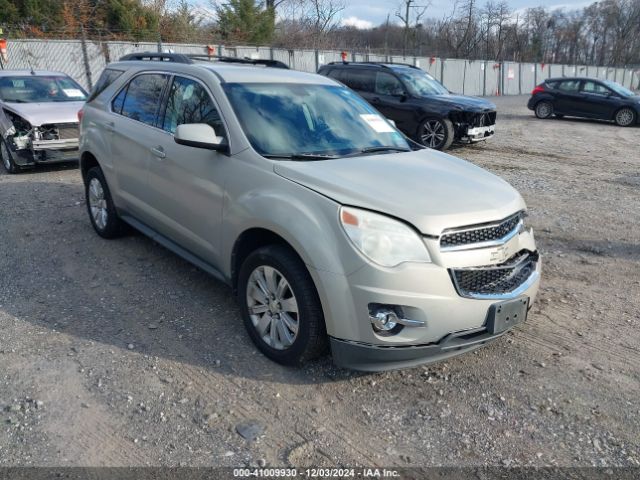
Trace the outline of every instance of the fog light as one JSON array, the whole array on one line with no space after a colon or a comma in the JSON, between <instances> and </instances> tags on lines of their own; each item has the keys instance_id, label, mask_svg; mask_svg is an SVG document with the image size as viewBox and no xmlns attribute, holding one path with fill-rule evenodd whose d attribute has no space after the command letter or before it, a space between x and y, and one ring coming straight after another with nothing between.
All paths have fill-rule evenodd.
<instances>
[{"instance_id":1,"label":"fog light","mask_svg":"<svg viewBox=\"0 0 640 480\"><path fill-rule=\"evenodd\" d=\"M370 317L372 323L375 329L381 331L389 331L395 328L398 324L398 317L396 313L392 311L386 310L380 310Z\"/></svg>"},{"instance_id":2,"label":"fog light","mask_svg":"<svg viewBox=\"0 0 640 480\"><path fill-rule=\"evenodd\" d=\"M402 307L398 305L369 304L369 318L376 333L384 335L393 335L398 333L405 327L425 327L427 322L420 320L415 320L404 318L404 313Z\"/></svg>"}]
</instances>

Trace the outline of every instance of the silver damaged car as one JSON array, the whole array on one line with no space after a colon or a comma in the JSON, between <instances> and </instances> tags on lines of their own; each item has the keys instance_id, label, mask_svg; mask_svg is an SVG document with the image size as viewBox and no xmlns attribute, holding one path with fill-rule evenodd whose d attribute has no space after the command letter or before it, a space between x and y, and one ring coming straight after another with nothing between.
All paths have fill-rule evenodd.
<instances>
[{"instance_id":1,"label":"silver damaged car","mask_svg":"<svg viewBox=\"0 0 640 480\"><path fill-rule=\"evenodd\" d=\"M199 62L179 54L140 54L108 66L83 110L80 148L88 214L95 231L104 238L115 238L132 226L232 287L250 338L267 357L286 365L296 365L330 351L336 365L374 372L440 360L479 348L525 321L538 290L541 262L531 229L526 226L526 205L517 191L500 178L468 162L412 143L355 92L327 77L284 69L278 62L221 58L214 62Z\"/></svg>"},{"instance_id":2,"label":"silver damaged car","mask_svg":"<svg viewBox=\"0 0 640 480\"><path fill-rule=\"evenodd\" d=\"M78 112L82 107L87 97L85 90L72 79L63 73L42 71L0 70L0 159L8 173L16 173L23 169L39 164L54 163L78 159L79 127Z\"/></svg>"}]
</instances>

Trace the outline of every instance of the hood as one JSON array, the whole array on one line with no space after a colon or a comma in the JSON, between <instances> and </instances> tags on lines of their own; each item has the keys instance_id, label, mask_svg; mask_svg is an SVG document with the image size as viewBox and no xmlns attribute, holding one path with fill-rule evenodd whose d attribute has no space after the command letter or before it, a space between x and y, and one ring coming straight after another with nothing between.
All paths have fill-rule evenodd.
<instances>
[{"instance_id":1,"label":"hood","mask_svg":"<svg viewBox=\"0 0 640 480\"><path fill-rule=\"evenodd\" d=\"M387 214L409 222L425 235L439 235L444 229L488 222L502 219L524 208L525 204L518 192L502 179L468 162L434 150L421 150L412 152L355 157L316 161L280 161L273 166L276 173L332 199L341 204L364 208Z\"/></svg>"},{"instance_id":2,"label":"hood","mask_svg":"<svg viewBox=\"0 0 640 480\"><path fill-rule=\"evenodd\" d=\"M44 124L59 123L78 123L77 112L84 106L84 101L78 102L57 102L35 103L4 103L2 107L18 115L27 121L33 126L40 126Z\"/></svg>"},{"instance_id":3,"label":"hood","mask_svg":"<svg viewBox=\"0 0 640 480\"><path fill-rule=\"evenodd\" d=\"M470 111L483 112L487 110L496 111L496 105L486 99L475 97L452 94L446 94L444 95L435 95L426 97L422 97L432 105L435 104L447 105L451 107L458 107L464 110Z\"/></svg>"}]
</instances>

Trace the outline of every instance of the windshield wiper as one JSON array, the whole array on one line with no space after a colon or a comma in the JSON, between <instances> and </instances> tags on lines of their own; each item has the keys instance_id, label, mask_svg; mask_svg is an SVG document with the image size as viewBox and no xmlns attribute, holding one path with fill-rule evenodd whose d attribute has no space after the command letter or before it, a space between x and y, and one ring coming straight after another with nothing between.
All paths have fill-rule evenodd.
<instances>
[{"instance_id":1,"label":"windshield wiper","mask_svg":"<svg viewBox=\"0 0 640 480\"><path fill-rule=\"evenodd\" d=\"M372 147L368 147L364 148L357 152L346 155L344 157L349 157L370 154L368 153L389 152L408 152L412 151L411 149L402 147L388 146L374 146Z\"/></svg>"},{"instance_id":2,"label":"windshield wiper","mask_svg":"<svg viewBox=\"0 0 640 480\"><path fill-rule=\"evenodd\" d=\"M261 155L266 158L275 159L298 160L320 160L333 159L338 158L337 156L328 154L301 153L300 153L294 154L267 154Z\"/></svg>"}]
</instances>

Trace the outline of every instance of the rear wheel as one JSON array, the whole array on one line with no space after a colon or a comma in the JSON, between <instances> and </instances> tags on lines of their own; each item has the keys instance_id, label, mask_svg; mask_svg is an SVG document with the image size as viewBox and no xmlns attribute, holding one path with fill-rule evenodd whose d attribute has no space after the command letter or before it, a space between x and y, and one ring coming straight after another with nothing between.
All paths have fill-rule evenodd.
<instances>
[{"instance_id":1,"label":"rear wheel","mask_svg":"<svg viewBox=\"0 0 640 480\"><path fill-rule=\"evenodd\" d=\"M327 348L327 341L321 304L312 279L304 264L290 248L282 245L273 245L258 249L247 257L240 270L238 281L238 297L245 326L252 341L266 356L279 363L286 365L297 365L321 355Z\"/></svg>"},{"instance_id":2,"label":"rear wheel","mask_svg":"<svg viewBox=\"0 0 640 480\"><path fill-rule=\"evenodd\" d=\"M454 139L454 130L452 122L447 119L431 118L424 121L420 127L419 136L419 141L424 146L438 150L445 150L450 147Z\"/></svg>"},{"instance_id":3,"label":"rear wheel","mask_svg":"<svg viewBox=\"0 0 640 480\"><path fill-rule=\"evenodd\" d=\"M93 167L87 173L86 178L85 195L87 207L91 222L95 230L101 237L109 239L121 236L125 231L125 225L118 215L114 204L105 178L102 171L99 167Z\"/></svg>"},{"instance_id":4,"label":"rear wheel","mask_svg":"<svg viewBox=\"0 0 640 480\"><path fill-rule=\"evenodd\" d=\"M627 127L633 125L636 120L636 113L630 108L625 107L617 111L614 119L616 124L623 127Z\"/></svg>"},{"instance_id":5,"label":"rear wheel","mask_svg":"<svg viewBox=\"0 0 640 480\"><path fill-rule=\"evenodd\" d=\"M13 155L7 145L4 139L0 139L0 155L3 165L5 169L8 173L13 174L20 172L20 167L14 162Z\"/></svg>"},{"instance_id":6,"label":"rear wheel","mask_svg":"<svg viewBox=\"0 0 640 480\"><path fill-rule=\"evenodd\" d=\"M542 101L536 104L535 110L535 114L537 118L544 119L550 118L553 114L553 106L550 102L546 101Z\"/></svg>"}]
</instances>

